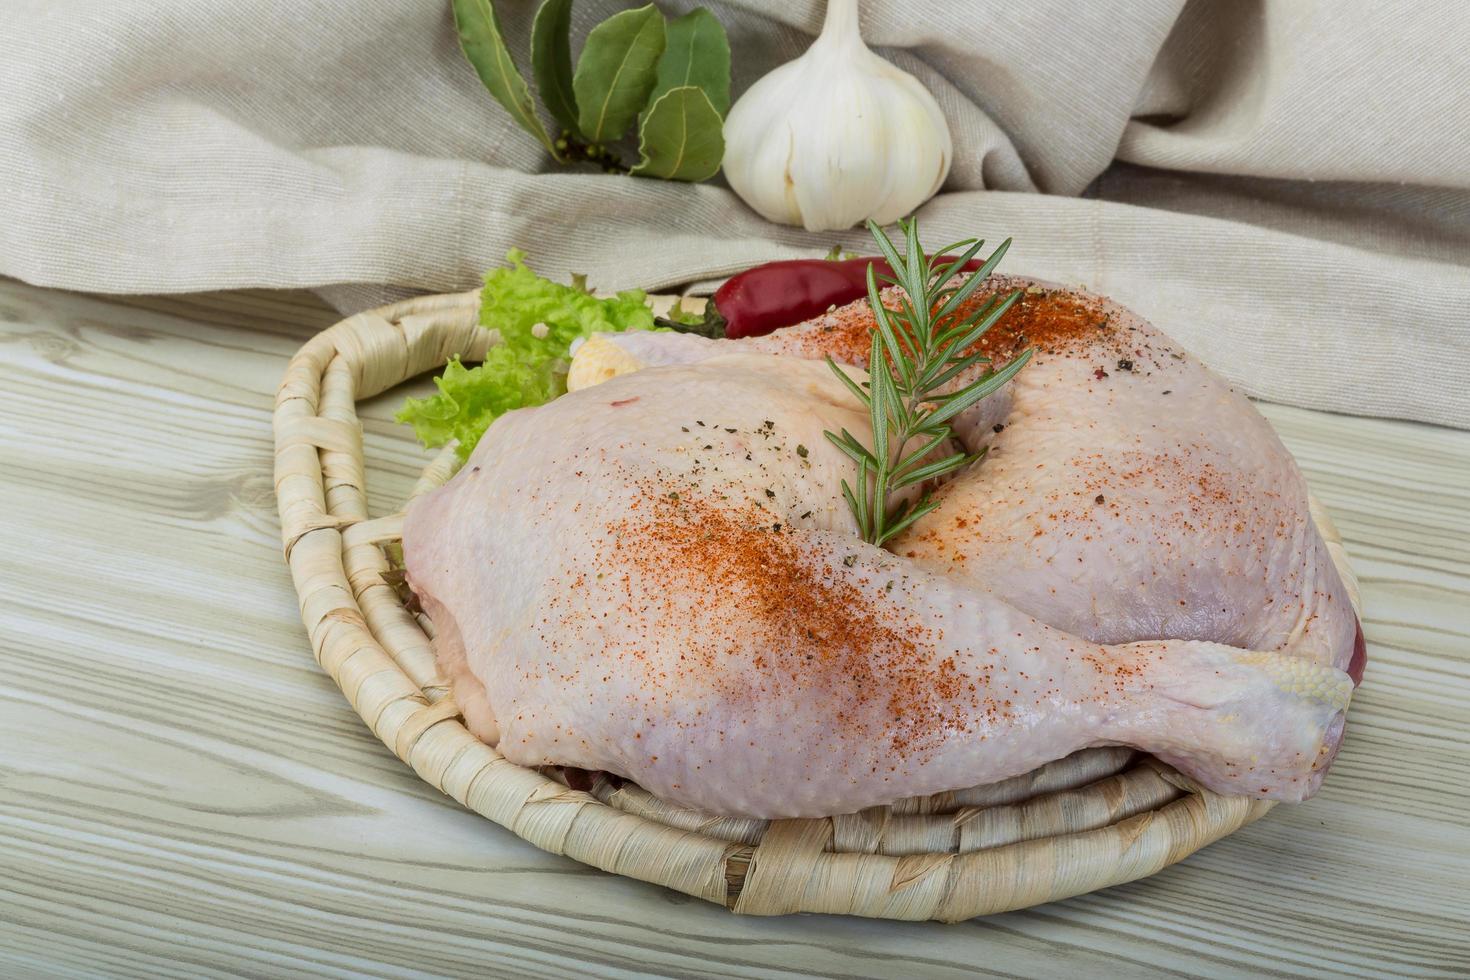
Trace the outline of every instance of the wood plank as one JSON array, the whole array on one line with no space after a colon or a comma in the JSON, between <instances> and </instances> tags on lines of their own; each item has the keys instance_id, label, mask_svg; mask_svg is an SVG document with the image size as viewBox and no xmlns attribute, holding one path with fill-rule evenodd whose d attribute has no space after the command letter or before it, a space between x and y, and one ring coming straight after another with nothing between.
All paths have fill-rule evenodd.
<instances>
[{"instance_id":1,"label":"wood plank","mask_svg":"<svg viewBox=\"0 0 1470 980\"><path fill-rule=\"evenodd\" d=\"M1363 584L1371 662L1336 769L1317 800L1287 808L1150 879L1089 896L952 927L813 916L747 920L688 898L549 856L439 796L378 744L311 659L280 553L271 482L270 404L287 356L336 315L308 294L255 292L104 300L0 281L0 505L8 546L0 555L5 670L0 676L0 975L59 972L165 976L250 972L314 976L503 973L533 976L666 974L751 975L1131 975L1456 976L1470 970L1470 453L1470 433L1263 405L1342 530ZM376 512L395 508L426 456L391 418L401 392L363 407Z\"/></svg>"}]
</instances>

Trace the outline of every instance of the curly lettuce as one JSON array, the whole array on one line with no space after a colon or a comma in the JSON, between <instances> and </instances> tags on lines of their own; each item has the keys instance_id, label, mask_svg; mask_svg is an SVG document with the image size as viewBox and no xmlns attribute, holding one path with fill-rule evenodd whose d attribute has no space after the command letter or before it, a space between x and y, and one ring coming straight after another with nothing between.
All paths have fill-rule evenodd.
<instances>
[{"instance_id":1,"label":"curly lettuce","mask_svg":"<svg viewBox=\"0 0 1470 980\"><path fill-rule=\"evenodd\" d=\"M465 460L494 419L512 409L543 404L564 393L571 343L595 333L653 329L654 317L641 290L628 290L606 299L591 295L580 282L567 286L539 276L525 264L525 253L515 248L506 255L509 266L487 271L481 298L480 325L498 330L502 342L490 348L479 366L466 367L457 357L449 361L442 375L434 379L439 392L425 399L409 398L395 418L413 426L416 436L426 447L435 448L456 440L458 457Z\"/></svg>"}]
</instances>

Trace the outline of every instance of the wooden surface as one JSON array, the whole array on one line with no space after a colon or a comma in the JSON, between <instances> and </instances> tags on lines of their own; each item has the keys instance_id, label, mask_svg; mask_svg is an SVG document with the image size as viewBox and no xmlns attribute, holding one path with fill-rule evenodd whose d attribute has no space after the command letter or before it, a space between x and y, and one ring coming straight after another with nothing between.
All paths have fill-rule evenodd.
<instances>
[{"instance_id":1,"label":"wooden surface","mask_svg":"<svg viewBox=\"0 0 1470 980\"><path fill-rule=\"evenodd\" d=\"M270 403L288 355L337 316L307 295L258 292L106 301L0 281L0 585L0 974L517 974L911 975L1466 975L1470 959L1470 433L1263 405L1341 529L1363 582L1370 661L1342 753L1322 795L1301 807L1280 806L1260 822L1150 879L1073 900L954 926L809 916L755 920L547 855L432 791L376 741L311 659L279 548L271 482ZM362 406L379 513L405 494L425 456L391 417L398 392Z\"/></svg>"}]
</instances>

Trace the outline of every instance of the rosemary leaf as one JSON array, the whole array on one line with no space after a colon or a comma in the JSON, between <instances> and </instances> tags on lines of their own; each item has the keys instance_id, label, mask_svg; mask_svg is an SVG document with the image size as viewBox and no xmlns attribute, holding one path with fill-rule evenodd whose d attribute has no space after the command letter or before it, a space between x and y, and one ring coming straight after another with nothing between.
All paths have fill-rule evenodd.
<instances>
[{"instance_id":1,"label":"rosemary leaf","mask_svg":"<svg viewBox=\"0 0 1470 980\"><path fill-rule=\"evenodd\" d=\"M965 373L982 364L988 364L990 359L980 351L972 355L957 360L933 378L927 380L927 387L934 389L939 389L959 375Z\"/></svg>"},{"instance_id":2,"label":"rosemary leaf","mask_svg":"<svg viewBox=\"0 0 1470 980\"><path fill-rule=\"evenodd\" d=\"M859 533L866 540L869 536L864 522L865 508L860 506L848 482L844 479L841 484L843 495L859 524Z\"/></svg>"},{"instance_id":3,"label":"rosemary leaf","mask_svg":"<svg viewBox=\"0 0 1470 980\"><path fill-rule=\"evenodd\" d=\"M955 313L984 281L978 275L970 277L950 294L945 302L935 313L935 318L941 320Z\"/></svg>"},{"instance_id":4,"label":"rosemary leaf","mask_svg":"<svg viewBox=\"0 0 1470 980\"><path fill-rule=\"evenodd\" d=\"M948 346L956 339L973 329L974 325L987 316L1001 300L992 296L978 309L962 320L957 321L954 325L943 331L938 338L938 343L942 346Z\"/></svg>"},{"instance_id":5,"label":"rosemary leaf","mask_svg":"<svg viewBox=\"0 0 1470 980\"><path fill-rule=\"evenodd\" d=\"M848 456L857 464L875 466L877 462L866 449L859 444L853 436L844 429L841 437L829 431L823 432L827 439Z\"/></svg>"},{"instance_id":6,"label":"rosemary leaf","mask_svg":"<svg viewBox=\"0 0 1470 980\"><path fill-rule=\"evenodd\" d=\"M920 503L898 520L889 525L880 539L872 543L880 546L888 540L905 530L917 520L936 509L940 502L926 496Z\"/></svg>"},{"instance_id":7,"label":"rosemary leaf","mask_svg":"<svg viewBox=\"0 0 1470 980\"><path fill-rule=\"evenodd\" d=\"M908 373L913 361L913 352L902 347L898 340L889 311L882 305L873 267L870 263L866 271L868 292L870 305L874 311L876 327L874 334L875 341L881 338L883 345L887 350L890 361L901 373L905 387L912 387L913 380ZM872 364L881 363L876 357L870 361L870 373Z\"/></svg>"},{"instance_id":8,"label":"rosemary leaf","mask_svg":"<svg viewBox=\"0 0 1470 980\"><path fill-rule=\"evenodd\" d=\"M958 453L918 468L891 482L890 486L895 491L908 486L924 482L963 468L977 460L980 456Z\"/></svg>"},{"instance_id":9,"label":"rosemary leaf","mask_svg":"<svg viewBox=\"0 0 1470 980\"><path fill-rule=\"evenodd\" d=\"M1001 387L1023 368L1030 358L1032 352L1028 350L1012 361L999 371L988 375L945 400L930 416L934 421L947 421Z\"/></svg>"},{"instance_id":10,"label":"rosemary leaf","mask_svg":"<svg viewBox=\"0 0 1470 980\"><path fill-rule=\"evenodd\" d=\"M919 434L930 436L928 441L900 461L895 468L895 475L901 477L905 475L909 469L916 465L950 436L951 430L946 426L941 426L938 430Z\"/></svg>"},{"instance_id":11,"label":"rosemary leaf","mask_svg":"<svg viewBox=\"0 0 1470 980\"><path fill-rule=\"evenodd\" d=\"M890 372L881 368L870 375L870 390L871 396L870 413L873 436L873 455L877 458L886 458L889 451L889 430L890 422L897 409L898 396ZM883 365L882 341L876 331L871 343L870 364Z\"/></svg>"},{"instance_id":12,"label":"rosemary leaf","mask_svg":"<svg viewBox=\"0 0 1470 980\"><path fill-rule=\"evenodd\" d=\"M997 305L988 304L982 317L975 321L968 320L961 323L970 323L970 330L954 341L953 346L959 350L967 350L997 322L1020 298L1022 292L1018 290L1011 293Z\"/></svg>"},{"instance_id":13,"label":"rosemary leaf","mask_svg":"<svg viewBox=\"0 0 1470 980\"><path fill-rule=\"evenodd\" d=\"M1007 238L997 248L981 267L973 274L977 277L988 277L1004 256L1011 246L1013 239Z\"/></svg>"},{"instance_id":14,"label":"rosemary leaf","mask_svg":"<svg viewBox=\"0 0 1470 980\"><path fill-rule=\"evenodd\" d=\"M942 284L948 284L978 252L984 243L984 239L957 243L949 249L962 247L966 249L961 255L947 263L936 272L936 280ZM940 295L951 297L962 289L971 291L985 281L980 278L971 276L960 287L946 286ZM942 308L936 317L942 317L947 312Z\"/></svg>"},{"instance_id":15,"label":"rosemary leaf","mask_svg":"<svg viewBox=\"0 0 1470 980\"><path fill-rule=\"evenodd\" d=\"M829 356L825 360L831 369L865 407L870 407L870 395L856 382Z\"/></svg>"}]
</instances>

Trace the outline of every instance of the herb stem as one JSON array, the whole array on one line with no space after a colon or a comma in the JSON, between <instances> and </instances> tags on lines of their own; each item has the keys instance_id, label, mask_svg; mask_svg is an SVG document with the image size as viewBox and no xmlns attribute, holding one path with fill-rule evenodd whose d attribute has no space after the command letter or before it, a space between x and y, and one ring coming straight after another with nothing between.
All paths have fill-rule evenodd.
<instances>
[{"instance_id":1,"label":"herb stem","mask_svg":"<svg viewBox=\"0 0 1470 980\"><path fill-rule=\"evenodd\" d=\"M959 452L925 463L953 434L948 422L1008 382L1030 358L1029 348L999 371L991 370L989 358L971 349L1021 295L1017 290L1002 300L992 297L965 315L964 307L1009 248L1009 238L973 274L956 283L956 275L983 247L983 240L969 239L938 250L941 256L963 248L963 254L934 268L919 243L917 219L899 221L905 247L903 256L877 224L869 220L868 227L893 274L879 276L870 264L867 271L868 299L876 321L870 347L868 384L860 385L828 357L828 365L868 410L873 435L871 449L847 431L824 434L858 465L855 489L843 480L842 491L864 540L880 546L939 505L926 488L915 502L891 506L891 497L908 486L922 485L977 461L981 455ZM900 287L896 310L883 304L879 280ZM942 389L958 377L978 371L978 376L951 393ZM909 441L923 437L923 445L905 454Z\"/></svg>"},{"instance_id":2,"label":"herb stem","mask_svg":"<svg viewBox=\"0 0 1470 980\"><path fill-rule=\"evenodd\" d=\"M570 163L587 163L600 167L605 173L630 174L631 166L612 150L603 144L586 142L569 131L564 131L555 142L556 151Z\"/></svg>"}]
</instances>

